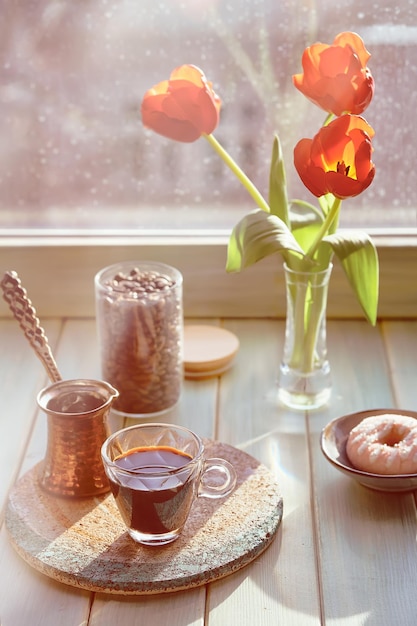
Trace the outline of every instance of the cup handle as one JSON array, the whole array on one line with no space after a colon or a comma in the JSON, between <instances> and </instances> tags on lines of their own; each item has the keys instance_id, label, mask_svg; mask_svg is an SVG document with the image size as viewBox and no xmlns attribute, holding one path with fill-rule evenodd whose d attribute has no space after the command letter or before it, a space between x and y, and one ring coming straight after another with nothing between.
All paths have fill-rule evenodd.
<instances>
[{"instance_id":1,"label":"cup handle","mask_svg":"<svg viewBox=\"0 0 417 626\"><path fill-rule=\"evenodd\" d=\"M225 497L232 492L236 484L237 477L234 467L226 460L218 458L205 459L204 466L199 485L198 496L212 499Z\"/></svg>"}]
</instances>

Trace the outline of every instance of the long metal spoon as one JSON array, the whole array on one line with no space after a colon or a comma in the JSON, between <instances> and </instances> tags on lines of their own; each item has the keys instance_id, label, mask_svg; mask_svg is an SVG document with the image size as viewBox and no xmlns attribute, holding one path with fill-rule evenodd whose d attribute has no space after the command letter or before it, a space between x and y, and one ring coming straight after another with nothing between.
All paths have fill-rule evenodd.
<instances>
[{"instance_id":1,"label":"long metal spoon","mask_svg":"<svg viewBox=\"0 0 417 626\"><path fill-rule=\"evenodd\" d=\"M0 284L3 291L3 297L8 304L12 312L14 317L18 322L30 344L41 361L46 371L51 382L58 382L62 379L51 351L48 340L36 314L36 311L28 297L26 291L22 286L18 274L14 271L6 271Z\"/></svg>"}]
</instances>

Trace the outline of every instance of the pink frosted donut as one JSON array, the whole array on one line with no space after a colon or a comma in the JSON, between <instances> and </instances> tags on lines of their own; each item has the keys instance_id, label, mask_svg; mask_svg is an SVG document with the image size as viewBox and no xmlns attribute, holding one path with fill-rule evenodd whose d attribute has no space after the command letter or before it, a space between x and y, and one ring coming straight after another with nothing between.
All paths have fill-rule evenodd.
<instances>
[{"instance_id":1,"label":"pink frosted donut","mask_svg":"<svg viewBox=\"0 0 417 626\"><path fill-rule=\"evenodd\" d=\"M353 466L357 469L371 473L388 475L409 474L417 474L417 419L412 417L392 414L385 414L368 417L364 419L355 427L351 430L347 442L346 453Z\"/></svg>"}]
</instances>

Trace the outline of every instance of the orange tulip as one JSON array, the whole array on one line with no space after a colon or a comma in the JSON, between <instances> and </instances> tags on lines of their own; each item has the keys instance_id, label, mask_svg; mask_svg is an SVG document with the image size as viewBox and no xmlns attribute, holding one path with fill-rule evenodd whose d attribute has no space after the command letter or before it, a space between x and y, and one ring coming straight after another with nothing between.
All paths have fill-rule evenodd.
<instances>
[{"instance_id":1,"label":"orange tulip","mask_svg":"<svg viewBox=\"0 0 417 626\"><path fill-rule=\"evenodd\" d=\"M366 64L370 56L361 38L353 32L346 32L338 35L332 45L317 43L307 48L303 53L302 62L304 73L293 75L293 83L305 96L324 110L337 116L347 113L359 115L367 108L371 101L374 91L374 80Z\"/></svg>"},{"instance_id":2,"label":"orange tulip","mask_svg":"<svg viewBox=\"0 0 417 626\"><path fill-rule=\"evenodd\" d=\"M191 142L195 141L204 134L211 134L218 124L221 101L213 90L211 84L200 69L192 65L184 65L175 69L171 74L170 79L156 85L145 93L141 108L143 125L162 135L171 139L183 142Z\"/></svg>"},{"instance_id":3,"label":"orange tulip","mask_svg":"<svg viewBox=\"0 0 417 626\"><path fill-rule=\"evenodd\" d=\"M328 125L321 128L313 139L302 139L294 148L294 165L304 185L317 197L330 193L340 199L358 195L370 185L375 175L375 168L371 160L372 147L371 140L374 134L374 130L363 118L358 116L344 115L336 119Z\"/></svg>"}]
</instances>

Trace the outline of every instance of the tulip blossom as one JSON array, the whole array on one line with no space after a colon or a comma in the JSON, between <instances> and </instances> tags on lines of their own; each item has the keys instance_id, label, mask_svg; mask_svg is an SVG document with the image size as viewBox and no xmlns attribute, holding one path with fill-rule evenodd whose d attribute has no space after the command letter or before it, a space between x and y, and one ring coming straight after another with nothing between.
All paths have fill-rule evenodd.
<instances>
[{"instance_id":1,"label":"tulip blossom","mask_svg":"<svg viewBox=\"0 0 417 626\"><path fill-rule=\"evenodd\" d=\"M218 124L221 101L213 90L211 84L200 69L192 65L184 65L175 69L171 74L170 79L156 85L145 93L141 108L143 124L159 134L174 140L184 142L194 142L203 135L211 134Z\"/></svg>"},{"instance_id":2,"label":"tulip blossom","mask_svg":"<svg viewBox=\"0 0 417 626\"><path fill-rule=\"evenodd\" d=\"M360 194L371 184L376 171L371 160L373 129L360 115L372 99L374 88L373 79L366 65L370 56L358 34L346 32L337 36L331 46L318 43L305 50L302 59L304 73L293 76L294 85L307 97L329 113L322 127L313 139L301 139L294 149L294 164L303 183L319 200L317 208L305 200L288 199L282 150L278 136L274 137L269 180L269 194L267 200L212 134L219 122L221 102L203 72L193 65L184 65L173 71L169 79L158 84L145 93L142 103L142 120L144 125L163 136L182 142L193 142L203 136L250 194L257 207L245 215L234 227L229 239L226 271L239 271L274 253L281 254L287 267L297 272L319 272L329 267L334 254L338 257L368 320L375 325L378 299L378 260L376 248L368 235L337 234L342 199ZM304 326L311 317L310 302L307 298L305 314L298 316ZM307 344L303 342L303 354Z\"/></svg>"},{"instance_id":3,"label":"tulip blossom","mask_svg":"<svg viewBox=\"0 0 417 626\"><path fill-rule=\"evenodd\" d=\"M370 56L362 40L357 34L350 32L338 34L332 45L317 43L305 49L302 58L303 74L297 74L293 76L293 83L307 98L329 113L339 116L347 113L359 115L367 108L371 101L374 91L374 80L366 64Z\"/></svg>"},{"instance_id":4,"label":"tulip blossom","mask_svg":"<svg viewBox=\"0 0 417 626\"><path fill-rule=\"evenodd\" d=\"M345 115L336 119L326 126L322 127L313 139L302 139L294 148L294 163L297 171L304 185L317 197L330 193L340 199L356 196L366 189L372 182L375 172L375 168L371 160L372 147L371 142L374 132L372 128L363 118L358 116Z\"/></svg>"}]
</instances>

